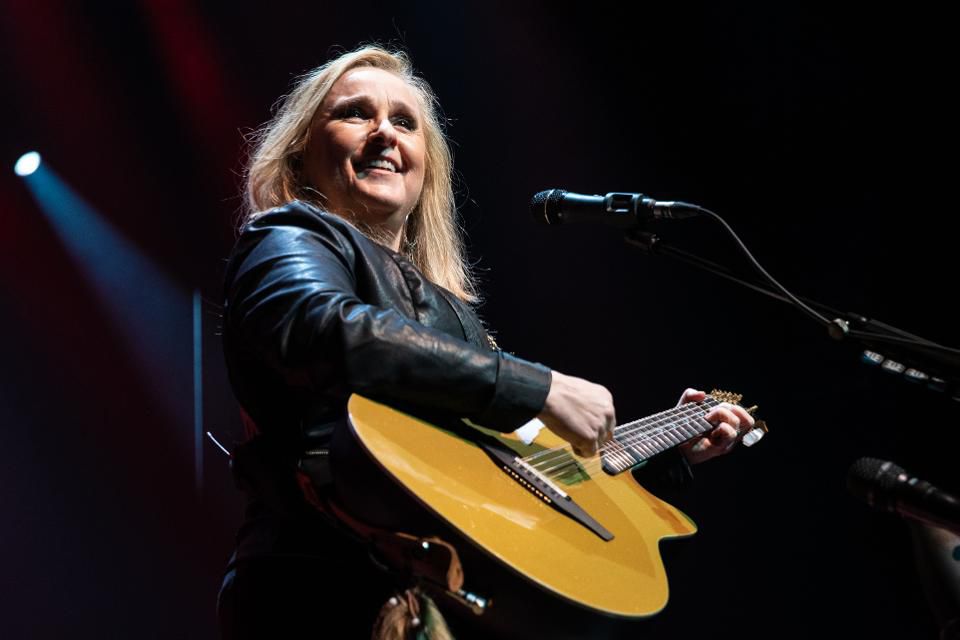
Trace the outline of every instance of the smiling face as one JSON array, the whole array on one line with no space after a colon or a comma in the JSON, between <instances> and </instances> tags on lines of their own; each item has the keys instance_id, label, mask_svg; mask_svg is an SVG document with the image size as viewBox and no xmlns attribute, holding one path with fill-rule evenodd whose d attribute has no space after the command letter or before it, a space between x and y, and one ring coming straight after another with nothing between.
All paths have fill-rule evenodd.
<instances>
[{"instance_id":1,"label":"smiling face","mask_svg":"<svg viewBox=\"0 0 960 640\"><path fill-rule=\"evenodd\" d=\"M358 67L347 72L335 82L314 116L303 164L305 181L326 197L326 208L332 212L357 219L369 225L398 229L419 200L424 180L426 157L421 111L417 95L413 88L397 75L375 67Z\"/></svg>"}]
</instances>

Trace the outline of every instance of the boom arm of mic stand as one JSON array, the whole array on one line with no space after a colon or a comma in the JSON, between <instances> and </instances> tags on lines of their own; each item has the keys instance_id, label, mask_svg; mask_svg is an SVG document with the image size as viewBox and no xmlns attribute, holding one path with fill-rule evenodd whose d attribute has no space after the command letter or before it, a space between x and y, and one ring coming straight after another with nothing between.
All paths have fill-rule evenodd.
<instances>
[{"instance_id":1,"label":"boom arm of mic stand","mask_svg":"<svg viewBox=\"0 0 960 640\"><path fill-rule=\"evenodd\" d=\"M821 303L800 297L803 302L829 316L835 318L829 330L831 337L840 340L845 338L854 339L870 349L884 349L882 345L894 347L906 357L916 360L919 366L933 369L945 376L960 380L960 350L946 347L881 322L867 318L859 314L841 312ZM794 304L789 298L756 281L750 281L737 276L726 267L699 257L663 242L656 234L638 228L628 231L625 235L626 242L649 255L664 255L706 271L784 303Z\"/></svg>"},{"instance_id":2,"label":"boom arm of mic stand","mask_svg":"<svg viewBox=\"0 0 960 640\"><path fill-rule=\"evenodd\" d=\"M741 285L756 292L785 303L792 303L788 298L773 290L755 282L751 282L734 275L730 269L718 264L699 257L668 244L663 243L657 235L649 232L638 230L632 230L624 236L627 243L638 248L649 255L664 255L706 271ZM805 298L800 298L807 304L832 315L838 315L836 311L826 306Z\"/></svg>"}]
</instances>

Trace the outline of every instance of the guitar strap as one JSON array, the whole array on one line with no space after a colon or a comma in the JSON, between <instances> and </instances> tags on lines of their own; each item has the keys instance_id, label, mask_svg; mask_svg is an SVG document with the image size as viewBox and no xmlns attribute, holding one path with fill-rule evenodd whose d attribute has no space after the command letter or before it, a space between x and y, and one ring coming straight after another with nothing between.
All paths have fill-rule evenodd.
<instances>
[{"instance_id":1,"label":"guitar strap","mask_svg":"<svg viewBox=\"0 0 960 640\"><path fill-rule=\"evenodd\" d=\"M437 537L420 537L401 532L390 531L371 526L351 516L328 495L321 496L316 490L310 476L302 470L297 470L297 479L304 496L311 505L326 515L334 518L345 525L356 535L368 543L391 570L412 578L424 580L453 594L459 594L464 582L464 574L458 553L453 545Z\"/></svg>"},{"instance_id":2,"label":"guitar strap","mask_svg":"<svg viewBox=\"0 0 960 640\"><path fill-rule=\"evenodd\" d=\"M310 474L301 468L296 471L297 481L307 502L327 517L333 519L350 530L373 549L379 561L386 565L388 569L416 583L397 596L391 597L381 608L374 625L373 640L392 640L399 637L414 637L420 640L454 640L443 615L430 597L418 585L428 583L478 614L483 612L465 599L462 590L464 575L458 553L453 545L437 537L420 537L401 532L391 531L372 526L355 518L339 505L328 491L318 492Z\"/></svg>"}]
</instances>

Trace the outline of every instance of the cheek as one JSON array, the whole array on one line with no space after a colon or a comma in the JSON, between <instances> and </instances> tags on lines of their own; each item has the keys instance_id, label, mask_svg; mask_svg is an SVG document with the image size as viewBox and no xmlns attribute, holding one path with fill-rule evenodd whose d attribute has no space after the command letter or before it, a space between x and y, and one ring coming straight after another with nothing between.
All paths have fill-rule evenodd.
<instances>
[{"instance_id":1,"label":"cheek","mask_svg":"<svg viewBox=\"0 0 960 640\"><path fill-rule=\"evenodd\" d=\"M343 132L324 131L318 136L316 154L317 163L325 169L331 176L342 172L346 169L352 167L351 159L355 146L349 135Z\"/></svg>"},{"instance_id":2,"label":"cheek","mask_svg":"<svg viewBox=\"0 0 960 640\"><path fill-rule=\"evenodd\" d=\"M414 201L419 200L425 183L425 172L422 166L419 170L408 172L406 181L408 194L408 197L415 196Z\"/></svg>"},{"instance_id":3,"label":"cheek","mask_svg":"<svg viewBox=\"0 0 960 640\"><path fill-rule=\"evenodd\" d=\"M421 145L411 154L416 164L416 170L408 172L408 174L412 179L412 183L416 186L418 190L422 187L425 182L426 169L425 171L426 164L425 151Z\"/></svg>"},{"instance_id":4,"label":"cheek","mask_svg":"<svg viewBox=\"0 0 960 640\"><path fill-rule=\"evenodd\" d=\"M321 162L320 173L317 180L325 187L327 191L341 191L347 188L354 177L351 170L351 165L348 157L344 157L343 153L339 153L337 149L329 148L323 155Z\"/></svg>"},{"instance_id":5,"label":"cheek","mask_svg":"<svg viewBox=\"0 0 960 640\"><path fill-rule=\"evenodd\" d=\"M335 139L330 142L328 147L327 158L329 165L336 171L342 171L348 168L352 167L352 156L353 148L343 140Z\"/></svg>"}]
</instances>

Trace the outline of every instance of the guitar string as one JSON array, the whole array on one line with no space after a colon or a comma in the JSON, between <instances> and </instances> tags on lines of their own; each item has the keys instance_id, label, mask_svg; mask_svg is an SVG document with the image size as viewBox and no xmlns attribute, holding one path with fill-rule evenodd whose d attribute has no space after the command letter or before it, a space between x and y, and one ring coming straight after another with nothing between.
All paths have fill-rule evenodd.
<instances>
[{"instance_id":1,"label":"guitar string","mask_svg":"<svg viewBox=\"0 0 960 640\"><path fill-rule=\"evenodd\" d=\"M705 403L689 403L684 406L668 410L659 414L623 425L617 429L629 429L626 434L622 434L619 438L604 444L598 452L613 456L625 456L630 463L636 464L633 456L625 448L629 446L643 445L651 440L668 432L673 432L689 424L692 418L704 415L703 404L710 405ZM566 446L546 450L523 459L526 462L546 454L554 454L548 458L530 465L539 471L548 472L556 469L557 465L546 467L559 459L570 465L578 462L568 454ZM641 454L647 455L651 452L640 449ZM690 439L696 436L688 436L684 439ZM658 419L651 421L658 416L663 416Z\"/></svg>"},{"instance_id":2,"label":"guitar string","mask_svg":"<svg viewBox=\"0 0 960 640\"><path fill-rule=\"evenodd\" d=\"M637 464L634 454L626 450L626 446L633 447L647 459L658 453L664 436L672 436L678 442L670 442L669 448L683 443L707 432L713 425L706 424L707 428L690 436L688 427L695 421L700 419L721 402L708 398L714 402L691 403L656 415L667 413L671 414L653 424L642 425L630 430L627 439L615 440L608 443L597 452L601 454L582 462L572 454L567 445L546 451L555 455L532 466L540 472L554 478L562 476L568 472L567 467L581 468L588 473L596 473L602 468L605 454L615 463L625 463L630 466ZM617 428L628 428L640 422L649 422L649 417L626 425ZM654 450L645 449L652 440ZM541 452L535 455L539 456L547 452ZM678 432L682 437L675 436Z\"/></svg>"},{"instance_id":3,"label":"guitar string","mask_svg":"<svg viewBox=\"0 0 960 640\"><path fill-rule=\"evenodd\" d=\"M614 428L614 435L621 445L631 446L648 431L652 435L661 432L662 428L655 433L653 429L657 427L669 426L669 422L663 422L678 416L686 417L690 415L690 411L706 406L714 407L720 403L709 395L705 400L697 403L688 403L618 426ZM540 457L561 449L547 449L522 459L528 463ZM617 431L629 430L617 436ZM605 451L603 447L610 443L606 443L597 452Z\"/></svg>"},{"instance_id":4,"label":"guitar string","mask_svg":"<svg viewBox=\"0 0 960 640\"><path fill-rule=\"evenodd\" d=\"M716 426L706 421L704 417L712 408L721 405L720 401L713 399L713 402L706 403L707 411L688 412L686 416L667 428L661 428L651 434L645 433L643 437L634 438L632 442L645 445L653 440L654 446L652 452L644 449L641 445L637 450L646 460L663 451L703 435ZM602 469L605 458L601 455L580 464L587 473L595 473ZM628 452L622 452L627 458L618 458L607 451L607 457L613 457L612 463L626 463L627 468L635 466L638 461ZM554 467L553 477L559 477L567 472L566 468L559 472L554 471L559 467ZM577 462L577 458L567 455L568 460L566 466ZM664 436L668 436L667 441L667 447L663 448ZM671 442L669 437L675 438L677 442ZM682 437L675 436L678 432Z\"/></svg>"},{"instance_id":5,"label":"guitar string","mask_svg":"<svg viewBox=\"0 0 960 640\"><path fill-rule=\"evenodd\" d=\"M572 451L564 447L553 450L559 454L554 460L559 460L559 464L549 467L544 467L542 463L537 467L538 471L551 478L557 478L567 474L569 468L577 470L583 469L586 473L591 474L599 472L602 468L604 461L602 457L592 457L583 461L575 456ZM685 437L672 445L675 446L698 436L688 436L682 429L702 416L695 415L677 421L671 428L663 430L659 434L670 434L679 432ZM630 468L638 463L630 453L622 452L622 456L627 456L625 461ZM660 451L656 451L653 455L644 454L646 458L651 457Z\"/></svg>"},{"instance_id":6,"label":"guitar string","mask_svg":"<svg viewBox=\"0 0 960 640\"><path fill-rule=\"evenodd\" d=\"M681 407L674 408L618 427L614 431L627 429L626 433L601 446L598 452L613 455L621 454L631 456L624 448L645 444L668 431L673 432L690 423L689 418L705 415L707 411L718 403L710 403L705 401L701 403L689 403ZM565 446L545 450L522 459L535 468L550 463L556 459L555 454L546 460L530 464L532 460L552 454L565 452ZM683 420L682 426L676 421ZM689 436L684 439L689 439L696 436ZM640 453L646 453L641 448Z\"/></svg>"},{"instance_id":7,"label":"guitar string","mask_svg":"<svg viewBox=\"0 0 960 640\"><path fill-rule=\"evenodd\" d=\"M612 441L618 444L610 449L598 451L602 467L603 453L609 456L626 455L626 463L631 466L637 463L629 448L639 453L646 459L662 451L662 441L666 438L669 448L683 443L704 434L713 427L705 421L704 416L721 402L709 396L699 403L689 403L677 408L682 410L670 415L669 419L679 416L675 422L659 425L657 429L646 428L630 431ZM684 430L695 421L704 421L700 426L702 431L694 426L692 436ZM683 437L676 437L677 432ZM678 442L670 442L671 438Z\"/></svg>"},{"instance_id":8,"label":"guitar string","mask_svg":"<svg viewBox=\"0 0 960 640\"><path fill-rule=\"evenodd\" d=\"M629 467L636 465L637 461L630 449L648 459L664 450L663 441L667 440L667 449L693 439L709 431L714 426L704 421L704 416L714 407L721 403L711 396L700 403L690 403L681 407L682 411L674 412L667 424L659 424L654 428L646 428L629 432L627 438L621 437L615 440L617 444L601 451L599 456L593 457L582 465L590 474L602 469L605 454L615 463L624 463ZM571 462L577 462L574 457Z\"/></svg>"},{"instance_id":9,"label":"guitar string","mask_svg":"<svg viewBox=\"0 0 960 640\"><path fill-rule=\"evenodd\" d=\"M643 432L635 437L629 437L624 441L613 440L603 445L597 453L605 453L615 459L621 458L633 460L631 454L627 451L626 446L639 447L643 452L643 445L647 439L656 437L664 432L664 430L685 417L683 413L676 415L672 415L653 425L645 425L636 430ZM545 459L533 466L542 472L549 473L557 468L555 462L560 461L566 464L575 463L576 459L567 454L564 446L558 449L554 449L555 455Z\"/></svg>"},{"instance_id":10,"label":"guitar string","mask_svg":"<svg viewBox=\"0 0 960 640\"><path fill-rule=\"evenodd\" d=\"M645 444L662 435L670 435L680 430L681 427L690 424L691 420L701 418L721 403L710 396L703 401L696 403L688 403L669 411L670 415L651 425L642 425L636 429L630 430L618 437L616 433L612 443L617 443L621 451L625 448L640 444ZM686 436L684 440L689 439L697 436ZM669 422L675 418L679 419L674 423ZM605 452L603 446L598 453Z\"/></svg>"},{"instance_id":11,"label":"guitar string","mask_svg":"<svg viewBox=\"0 0 960 640\"><path fill-rule=\"evenodd\" d=\"M585 473L591 476L602 472L606 458L592 458L585 460L579 458L571 451L563 451L562 455L558 456L558 464L539 470L543 475L552 480L560 479L575 474ZM627 468L637 465L636 459L632 458L620 458L621 466Z\"/></svg>"},{"instance_id":12,"label":"guitar string","mask_svg":"<svg viewBox=\"0 0 960 640\"><path fill-rule=\"evenodd\" d=\"M650 422L650 418L666 413L671 421L642 425L629 431L630 437L625 440L621 435L620 442L613 441L599 451L600 455L581 462L579 457L575 457L568 446L564 446L547 451L556 455L533 466L540 472L553 478L561 477L569 472L569 466L592 474L601 470L605 460L603 454L614 463L631 467L637 464L634 454L627 451L624 445L632 447L647 460L663 450L663 438L667 435L668 449L702 435L715 426L705 422L690 428L695 421L703 420L703 416L711 409L722 403L711 397L700 403L692 403L637 421L623 425L619 429L633 427L636 423ZM560 464L546 466L559 460ZM675 438L677 442L671 442L670 437ZM654 450L649 449L652 440Z\"/></svg>"}]
</instances>

